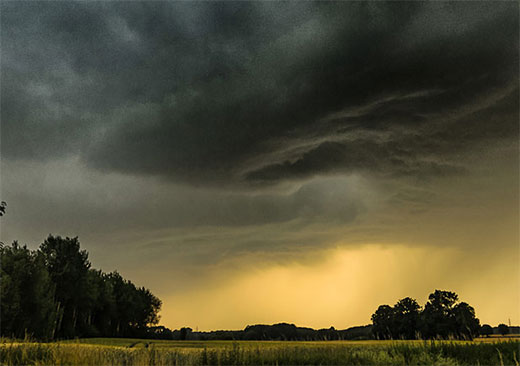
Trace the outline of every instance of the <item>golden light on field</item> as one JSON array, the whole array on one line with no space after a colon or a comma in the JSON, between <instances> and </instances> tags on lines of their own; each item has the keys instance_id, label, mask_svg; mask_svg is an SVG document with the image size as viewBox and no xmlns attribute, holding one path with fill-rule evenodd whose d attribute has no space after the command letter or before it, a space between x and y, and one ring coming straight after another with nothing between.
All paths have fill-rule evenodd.
<instances>
[{"instance_id":1,"label":"golden light on field","mask_svg":"<svg viewBox=\"0 0 520 366\"><path fill-rule=\"evenodd\" d=\"M279 265L247 267L228 277L208 282L197 288L165 298L166 307L162 310L162 323L173 328L189 326L195 329L243 329L247 324L285 322L317 328L334 326L339 329L370 323L370 316L380 304L394 304L400 297L412 296L424 305L429 293L436 289L448 289L459 293L461 299L475 307L482 322L494 324L507 321L508 316L514 324L519 320L518 278L513 274L518 272L518 264L514 256L500 256L467 264L464 259L469 254L449 248L440 249L431 247L411 248L396 246L368 245L358 248L329 250L321 260Z\"/></svg>"}]
</instances>

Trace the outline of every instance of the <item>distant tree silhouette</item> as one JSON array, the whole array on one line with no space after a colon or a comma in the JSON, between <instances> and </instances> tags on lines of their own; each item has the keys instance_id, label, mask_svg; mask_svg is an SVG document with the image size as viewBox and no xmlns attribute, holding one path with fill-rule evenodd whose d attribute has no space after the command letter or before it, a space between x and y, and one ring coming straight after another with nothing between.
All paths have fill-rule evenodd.
<instances>
[{"instance_id":1,"label":"distant tree silhouette","mask_svg":"<svg viewBox=\"0 0 520 366\"><path fill-rule=\"evenodd\" d=\"M458 300L458 296L456 293L448 291L435 290L435 292L429 295L429 300L426 304L424 310L421 315L421 332L423 337L428 338L447 338L454 333L455 323L455 317L453 312L453 308Z\"/></svg>"},{"instance_id":2,"label":"distant tree silhouette","mask_svg":"<svg viewBox=\"0 0 520 366\"><path fill-rule=\"evenodd\" d=\"M498 325L498 330L499 334L504 335L509 334L509 327L507 325L502 323Z\"/></svg>"},{"instance_id":3,"label":"distant tree silhouette","mask_svg":"<svg viewBox=\"0 0 520 366\"><path fill-rule=\"evenodd\" d=\"M483 325L482 325L480 330L480 334L485 335L487 338L488 336L493 334L493 329L490 325L486 324L485 324Z\"/></svg>"},{"instance_id":4,"label":"distant tree silhouette","mask_svg":"<svg viewBox=\"0 0 520 366\"><path fill-rule=\"evenodd\" d=\"M417 337L421 308L415 299L407 297L398 301L394 307L387 305L381 305L372 316L373 326L373 332L376 338L381 339L413 339Z\"/></svg>"},{"instance_id":5,"label":"distant tree silhouette","mask_svg":"<svg viewBox=\"0 0 520 366\"><path fill-rule=\"evenodd\" d=\"M419 321L420 315L421 307L416 300L409 297L407 297L398 301L394 307L395 319L395 324L398 338L411 339L417 338L418 334Z\"/></svg>"},{"instance_id":6,"label":"distant tree silhouette","mask_svg":"<svg viewBox=\"0 0 520 366\"><path fill-rule=\"evenodd\" d=\"M476 318L474 308L464 302L458 303L458 296L455 292L437 290L429 295L429 299L422 311L417 301L409 297L399 300L394 307L387 305L381 305L372 316L373 327L372 332L377 339L413 339L418 337L427 338L443 338L456 337L462 339L472 339L479 334L480 321Z\"/></svg>"},{"instance_id":7,"label":"distant tree silhouette","mask_svg":"<svg viewBox=\"0 0 520 366\"><path fill-rule=\"evenodd\" d=\"M180 329L180 340L184 340L188 339L188 335L192 332L192 329L188 327L184 327Z\"/></svg>"},{"instance_id":8,"label":"distant tree silhouette","mask_svg":"<svg viewBox=\"0 0 520 366\"><path fill-rule=\"evenodd\" d=\"M473 340L473 338L478 336L480 328L480 321L476 317L474 308L464 302L462 302L454 306L453 311L455 319L456 333L458 337L464 339Z\"/></svg>"},{"instance_id":9,"label":"distant tree silhouette","mask_svg":"<svg viewBox=\"0 0 520 366\"><path fill-rule=\"evenodd\" d=\"M373 333L377 339L392 339L395 335L394 328L395 330L395 314L394 310L391 306L387 305L381 305L372 316L371 319L373 323Z\"/></svg>"}]
</instances>

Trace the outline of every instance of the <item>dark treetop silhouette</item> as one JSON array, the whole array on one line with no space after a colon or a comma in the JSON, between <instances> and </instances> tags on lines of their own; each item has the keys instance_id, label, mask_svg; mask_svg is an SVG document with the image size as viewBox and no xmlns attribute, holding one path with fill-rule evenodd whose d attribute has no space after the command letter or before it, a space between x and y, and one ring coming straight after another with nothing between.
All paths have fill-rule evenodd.
<instances>
[{"instance_id":1,"label":"dark treetop silhouette","mask_svg":"<svg viewBox=\"0 0 520 366\"><path fill-rule=\"evenodd\" d=\"M474 308L464 302L458 303L458 296L455 292L437 290L428 296L430 297L423 310L415 299L407 297L398 301L394 307L387 305L381 305L372 316L374 335L380 339L452 338L471 339L479 334L480 328L480 320L476 318Z\"/></svg>"}]
</instances>

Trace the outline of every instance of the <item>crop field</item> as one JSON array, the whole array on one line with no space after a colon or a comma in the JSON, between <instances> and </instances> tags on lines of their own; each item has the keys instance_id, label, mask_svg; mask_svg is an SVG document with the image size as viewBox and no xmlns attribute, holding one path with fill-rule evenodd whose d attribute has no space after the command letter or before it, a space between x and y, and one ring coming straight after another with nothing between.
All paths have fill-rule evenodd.
<instances>
[{"instance_id":1,"label":"crop field","mask_svg":"<svg viewBox=\"0 0 520 366\"><path fill-rule=\"evenodd\" d=\"M324 341L318 342L284 341L177 341L108 338L93 338L49 343L3 340L0 344L0 364L5 365L196 365L514 365L519 366L520 340L514 339L486 338L471 342L467 341Z\"/></svg>"}]
</instances>

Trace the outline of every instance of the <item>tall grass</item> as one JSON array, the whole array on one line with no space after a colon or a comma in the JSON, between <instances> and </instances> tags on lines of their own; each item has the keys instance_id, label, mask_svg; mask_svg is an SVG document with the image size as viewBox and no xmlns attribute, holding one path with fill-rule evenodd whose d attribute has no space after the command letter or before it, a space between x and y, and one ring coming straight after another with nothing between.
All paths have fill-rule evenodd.
<instances>
[{"instance_id":1,"label":"tall grass","mask_svg":"<svg viewBox=\"0 0 520 366\"><path fill-rule=\"evenodd\" d=\"M508 341L493 343L451 342L396 342L355 345L346 342L342 344L316 344L311 346L303 344L279 342L276 346L272 344L265 348L260 341L253 347L230 342L224 346L205 348L156 348L152 343L146 347L127 347L70 343L7 342L0 344L0 364L5 365L144 365L152 366L157 365L483 365L518 365L520 341Z\"/></svg>"}]
</instances>

